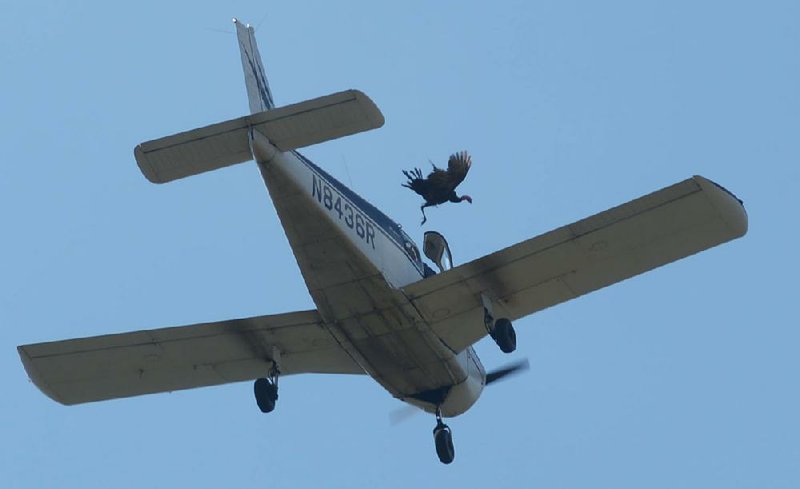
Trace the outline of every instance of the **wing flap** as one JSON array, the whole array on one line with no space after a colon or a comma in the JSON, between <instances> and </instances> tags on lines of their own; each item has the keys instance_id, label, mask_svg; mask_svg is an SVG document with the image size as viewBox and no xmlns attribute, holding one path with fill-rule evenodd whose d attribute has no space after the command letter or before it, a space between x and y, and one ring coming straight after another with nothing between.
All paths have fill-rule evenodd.
<instances>
[{"instance_id":1,"label":"wing flap","mask_svg":"<svg viewBox=\"0 0 800 489\"><path fill-rule=\"evenodd\" d=\"M312 310L292 313L174 327L19 346L18 351L29 376L45 394L64 405L214 385L254 379L265 375L269 368L275 346L281 353L281 370L284 375L299 373L363 373L362 369L344 352L325 329L317 312Z\"/></svg>"},{"instance_id":2,"label":"wing flap","mask_svg":"<svg viewBox=\"0 0 800 489\"><path fill-rule=\"evenodd\" d=\"M154 183L163 183L236 164L253 159L248 136L251 128L258 131L280 150L285 151L311 145L380 127L384 124L383 115L371 99L358 90L348 90L333 94L180 133L140 144L133 151L140 169L147 179Z\"/></svg>"},{"instance_id":3,"label":"wing flap","mask_svg":"<svg viewBox=\"0 0 800 489\"><path fill-rule=\"evenodd\" d=\"M484 293L495 301L495 316L514 320L744 235L747 229L747 216L742 205L732 194L705 178L697 176L638 199L515 245L406 287L404 291L442 340L455 351L460 351L487 335L482 320L483 311L480 296Z\"/></svg>"}]
</instances>

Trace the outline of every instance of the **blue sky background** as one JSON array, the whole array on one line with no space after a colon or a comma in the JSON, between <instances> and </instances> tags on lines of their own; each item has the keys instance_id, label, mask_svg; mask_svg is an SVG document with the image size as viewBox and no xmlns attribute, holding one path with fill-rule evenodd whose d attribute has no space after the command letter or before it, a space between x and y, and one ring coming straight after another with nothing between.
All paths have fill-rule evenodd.
<instances>
[{"instance_id":1,"label":"blue sky background","mask_svg":"<svg viewBox=\"0 0 800 489\"><path fill-rule=\"evenodd\" d=\"M798 277L798 186L800 182L800 2L549 1L404 2L391 6L370 2L4 2L0 4L0 323L0 487L432 487L797 488L800 484ZM402 405L367 377L303 376L284 378L277 412L264 416L256 408L249 383L64 408L44 396L28 381L14 347L19 344L306 309L311 301L254 163L159 186L147 183L134 162L133 147L141 141L243 115L247 104L231 16L258 25L257 36L276 102L282 105L349 88L361 89L375 100L387 119L383 129L306 149L304 153L395 219L420 241L419 198L401 187L401 169L441 162L454 150L469 149L475 164L462 189L476 202L430 210L428 227L446 235L459 264L697 174L716 180L745 200L751 227L745 238L516 322L520 348L508 358L488 339L476 347L488 369L527 356L530 372L489 389L471 411L451 421L457 453L455 464L442 467L433 452L433 416L422 415L391 428L388 414Z\"/></svg>"}]
</instances>

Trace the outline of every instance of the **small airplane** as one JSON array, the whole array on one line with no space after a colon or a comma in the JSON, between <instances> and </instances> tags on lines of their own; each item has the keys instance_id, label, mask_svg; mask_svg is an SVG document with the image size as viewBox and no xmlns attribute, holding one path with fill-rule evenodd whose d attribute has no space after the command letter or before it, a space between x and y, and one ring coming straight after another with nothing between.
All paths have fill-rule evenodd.
<instances>
[{"instance_id":1,"label":"small airplane","mask_svg":"<svg viewBox=\"0 0 800 489\"><path fill-rule=\"evenodd\" d=\"M517 345L512 321L745 235L749 221L741 201L723 187L701 176L694 176L634 200L455 267L447 241L435 231L425 233L423 251L439 272L425 263L416 245L397 223L298 152L298 148L381 127L385 120L376 105L360 91L350 90L276 108L256 44L253 28L234 19L251 114L140 144L134 150L136 162L148 181L163 183L250 160L256 161L316 308L310 310L18 346L19 355L29 377L42 392L59 403L69 405L243 381L254 381L254 397L262 412L272 412L278 398L278 381L281 376L305 373L369 375L394 397L435 415L434 444L441 463L452 463L455 453L451 430L442 420L465 413L478 399L486 385L526 367L520 362L488 373L471 346L489 335L503 352L513 352Z\"/></svg>"}]
</instances>

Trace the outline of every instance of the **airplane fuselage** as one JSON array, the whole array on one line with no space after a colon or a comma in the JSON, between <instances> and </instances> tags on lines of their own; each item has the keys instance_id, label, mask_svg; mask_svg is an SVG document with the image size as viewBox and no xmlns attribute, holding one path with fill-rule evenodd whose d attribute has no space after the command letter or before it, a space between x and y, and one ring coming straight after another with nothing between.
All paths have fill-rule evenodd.
<instances>
[{"instance_id":1,"label":"airplane fuselage","mask_svg":"<svg viewBox=\"0 0 800 489\"><path fill-rule=\"evenodd\" d=\"M296 151L280 152L256 135L253 144L259 167L311 296L324 322L322 326L361 367L395 397L432 412L440 405L444 416L453 416L463 413L477 400L485 383L485 371L472 347L460 352L451 351L435 334L399 288L424 278L425 268L416 245L399 226L377 209Z\"/></svg>"}]
</instances>

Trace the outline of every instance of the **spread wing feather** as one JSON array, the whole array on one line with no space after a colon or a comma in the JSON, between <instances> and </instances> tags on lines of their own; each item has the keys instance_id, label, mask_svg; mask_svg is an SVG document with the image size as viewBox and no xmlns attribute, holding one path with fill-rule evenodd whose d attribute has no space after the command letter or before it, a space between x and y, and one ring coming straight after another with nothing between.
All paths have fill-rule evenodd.
<instances>
[{"instance_id":1,"label":"spread wing feather","mask_svg":"<svg viewBox=\"0 0 800 489\"><path fill-rule=\"evenodd\" d=\"M465 178L472 164L470 155L465 151L461 151L452 155L451 155L448 161L448 168L447 173L452 189L455 189Z\"/></svg>"}]
</instances>

